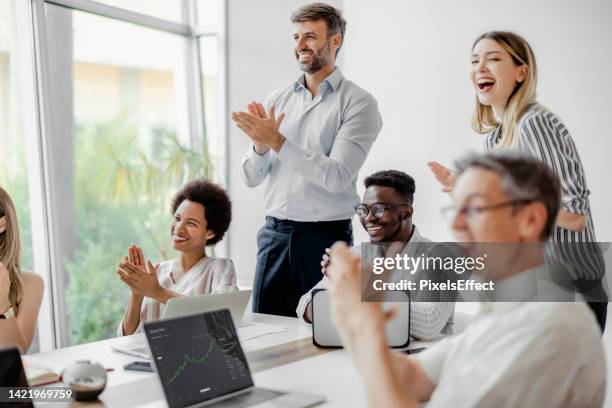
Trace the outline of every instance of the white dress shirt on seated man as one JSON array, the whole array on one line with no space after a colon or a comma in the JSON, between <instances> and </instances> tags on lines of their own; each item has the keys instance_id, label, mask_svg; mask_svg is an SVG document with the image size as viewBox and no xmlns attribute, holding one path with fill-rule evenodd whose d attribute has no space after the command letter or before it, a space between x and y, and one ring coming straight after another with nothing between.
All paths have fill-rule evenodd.
<instances>
[{"instance_id":1,"label":"white dress shirt on seated man","mask_svg":"<svg viewBox=\"0 0 612 408\"><path fill-rule=\"evenodd\" d=\"M593 314L584 302L570 303L530 302L513 302L483 303L479 314L462 333L444 339L415 357L427 375L435 383L435 389L426 407L446 407L459 405L469 407L602 407L605 391L606 363L601 340L601 333ZM513 280L524 278L524 273L496 283L496 291L504 286L514 285ZM531 272L540 272L540 268L534 268Z\"/></svg>"},{"instance_id":2,"label":"white dress shirt on seated man","mask_svg":"<svg viewBox=\"0 0 612 408\"><path fill-rule=\"evenodd\" d=\"M354 214L354 208L360 201L355 187L358 173L382 127L382 121L376 101L372 95L344 77L338 67L319 86L320 93L314 98L305 86L303 74L296 82L271 94L264 103L266 110L273 105L277 114L285 113L285 118L279 130L286 138L278 154L271 150L261 156L250 146L242 161L241 174L248 187L255 187L269 177L265 192L266 215L282 219L311 222L351 219Z\"/></svg>"},{"instance_id":3,"label":"white dress shirt on seated man","mask_svg":"<svg viewBox=\"0 0 612 408\"><path fill-rule=\"evenodd\" d=\"M440 336L441 332L447 332L452 325L454 308L454 302L411 302L411 311L410 333L411 337L422 340L430 340ZM302 296L297 306L296 313L300 320L305 324L309 324L304 318L304 314L308 305L312 300L312 290L317 289L328 289L329 285L329 279L324 275L320 282ZM421 253L423 249L417 243L430 243L432 241L422 236L414 224L413 233L410 240L406 245L401 253L410 257L414 257ZM396 282L403 278L402 274L393 274L389 281ZM353 251L360 253L360 245L352 247Z\"/></svg>"}]
</instances>

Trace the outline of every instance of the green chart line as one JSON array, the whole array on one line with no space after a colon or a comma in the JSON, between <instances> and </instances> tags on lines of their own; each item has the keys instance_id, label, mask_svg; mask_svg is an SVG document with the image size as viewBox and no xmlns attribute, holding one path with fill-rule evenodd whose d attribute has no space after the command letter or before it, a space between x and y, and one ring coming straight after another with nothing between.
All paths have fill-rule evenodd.
<instances>
[{"instance_id":1,"label":"green chart line","mask_svg":"<svg viewBox=\"0 0 612 408\"><path fill-rule=\"evenodd\" d=\"M206 353L202 358L198 359L192 358L186 354L184 355L184 359L183 363L179 365L175 372L168 382L170 384L179 377L182 372L184 371L188 364L196 364L204 362L209 356L213 348L213 344L211 340L210 346Z\"/></svg>"}]
</instances>

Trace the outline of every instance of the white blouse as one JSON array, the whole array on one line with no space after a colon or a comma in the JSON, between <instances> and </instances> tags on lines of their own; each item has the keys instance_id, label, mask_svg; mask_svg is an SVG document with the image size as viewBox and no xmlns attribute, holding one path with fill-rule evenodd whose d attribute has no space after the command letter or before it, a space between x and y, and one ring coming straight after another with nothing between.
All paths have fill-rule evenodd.
<instances>
[{"instance_id":1,"label":"white blouse","mask_svg":"<svg viewBox=\"0 0 612 408\"><path fill-rule=\"evenodd\" d=\"M186 272L175 282L172 277L173 271L175 276L181 274L182 270L180 259L177 258L160 263L158 272L157 272L160 285L169 290L188 296L231 292L238 291L236 284L236 275L233 262L226 258L218 258L204 257L193 266L190 270ZM145 297L141 309L139 325L135 333L142 331L145 322L158 320L163 312L165 305L149 297ZM123 336L123 318L118 327L117 336Z\"/></svg>"}]
</instances>

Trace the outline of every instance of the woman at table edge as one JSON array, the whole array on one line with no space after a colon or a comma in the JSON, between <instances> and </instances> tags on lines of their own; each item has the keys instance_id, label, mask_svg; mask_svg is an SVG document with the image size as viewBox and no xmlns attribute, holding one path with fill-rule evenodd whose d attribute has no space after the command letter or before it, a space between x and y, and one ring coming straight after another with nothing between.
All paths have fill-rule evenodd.
<instances>
[{"instance_id":1,"label":"woman at table edge","mask_svg":"<svg viewBox=\"0 0 612 408\"><path fill-rule=\"evenodd\" d=\"M36 325L44 291L44 281L39 275L21 270L21 246L19 226L15 207L8 193L0 186L0 330L3 334L1 341L7 343L0 346L16 345L22 353L26 353L30 347L35 333Z\"/></svg>"}]
</instances>

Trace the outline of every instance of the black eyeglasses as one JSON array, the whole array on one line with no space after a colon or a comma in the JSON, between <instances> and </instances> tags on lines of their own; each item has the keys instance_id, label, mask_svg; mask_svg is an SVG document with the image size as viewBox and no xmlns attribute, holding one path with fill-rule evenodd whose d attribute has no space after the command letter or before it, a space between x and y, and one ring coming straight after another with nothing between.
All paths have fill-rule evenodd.
<instances>
[{"instance_id":1,"label":"black eyeglasses","mask_svg":"<svg viewBox=\"0 0 612 408\"><path fill-rule=\"evenodd\" d=\"M441 210L446 219L454 220L458 214L469 217L477 213L494 210L511 206L515 208L519 206L528 204L534 201L533 199L516 199L500 203L488 205L477 207L466 205L460 207L450 206L442 208Z\"/></svg>"},{"instance_id":2,"label":"black eyeglasses","mask_svg":"<svg viewBox=\"0 0 612 408\"><path fill-rule=\"evenodd\" d=\"M356 214L361 218L365 218L371 211L373 216L378 219L382 218L386 210L393 209L405 206L409 206L412 204L406 203L396 205L392 205L379 203L375 203L370 206L364 204L360 204L355 207Z\"/></svg>"}]
</instances>

